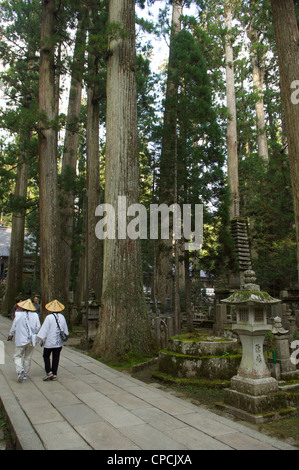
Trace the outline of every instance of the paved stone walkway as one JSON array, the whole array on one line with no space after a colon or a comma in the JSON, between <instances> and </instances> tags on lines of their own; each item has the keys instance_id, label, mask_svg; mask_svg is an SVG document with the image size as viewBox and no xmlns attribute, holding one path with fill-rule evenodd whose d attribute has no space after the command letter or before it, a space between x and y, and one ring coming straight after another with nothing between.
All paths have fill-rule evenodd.
<instances>
[{"instance_id":1,"label":"paved stone walkway","mask_svg":"<svg viewBox=\"0 0 299 470\"><path fill-rule=\"evenodd\" d=\"M125 450L128 454L143 450L168 451L214 450L290 450L295 448L257 432L249 427L201 408L161 390L154 384L146 384L122 373L114 370L84 354L67 347L63 348L56 382L43 382L44 370L41 346L36 346L34 353L29 378L21 383L17 382L13 359L14 343L6 341L11 324L10 320L0 315L0 341L4 341L5 351L5 363L0 366L0 398L4 409L14 430L19 448L38 450L46 449L53 450Z\"/></svg>"}]
</instances>

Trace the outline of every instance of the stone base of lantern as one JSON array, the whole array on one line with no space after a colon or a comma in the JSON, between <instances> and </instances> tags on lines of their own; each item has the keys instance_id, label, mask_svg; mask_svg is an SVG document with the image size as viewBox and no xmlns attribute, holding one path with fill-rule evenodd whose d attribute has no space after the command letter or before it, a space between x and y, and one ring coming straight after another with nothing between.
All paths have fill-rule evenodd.
<instances>
[{"instance_id":1,"label":"stone base of lantern","mask_svg":"<svg viewBox=\"0 0 299 470\"><path fill-rule=\"evenodd\" d=\"M272 421L283 419L292 416L294 416L297 412L296 408L289 407L287 408L278 409L263 413L253 414L245 411L245 410L228 405L224 403L217 403L216 406L219 410L227 412L231 414L235 417L246 421L250 423L256 424L260 424Z\"/></svg>"},{"instance_id":2,"label":"stone base of lantern","mask_svg":"<svg viewBox=\"0 0 299 470\"><path fill-rule=\"evenodd\" d=\"M276 379L270 376L269 377L255 378L256 379L244 377L237 375L231 378L231 389L240 393L253 396L259 396L278 391L278 383Z\"/></svg>"},{"instance_id":3,"label":"stone base of lantern","mask_svg":"<svg viewBox=\"0 0 299 470\"><path fill-rule=\"evenodd\" d=\"M283 418L290 414L296 413L296 409L288 407L286 403L285 394L278 391L278 382L272 377L256 379L245 378L240 376L234 376L231 381L231 388L225 391L223 408L240 418L255 423L261 423L271 420Z\"/></svg>"}]
</instances>

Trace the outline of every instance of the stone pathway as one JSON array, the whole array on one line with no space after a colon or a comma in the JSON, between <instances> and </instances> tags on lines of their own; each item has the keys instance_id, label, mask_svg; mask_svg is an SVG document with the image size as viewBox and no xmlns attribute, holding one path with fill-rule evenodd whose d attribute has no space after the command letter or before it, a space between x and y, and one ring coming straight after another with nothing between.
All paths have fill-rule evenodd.
<instances>
[{"instance_id":1,"label":"stone pathway","mask_svg":"<svg viewBox=\"0 0 299 470\"><path fill-rule=\"evenodd\" d=\"M0 339L5 343L5 363L0 366L0 399L9 419L18 448L38 450L123 450L132 455L137 451L183 451L185 454L194 450L298 450L287 444L257 432L249 427L201 408L161 390L154 384L146 384L111 368L77 351L63 347L57 382L43 382L44 371L42 349L38 345L35 349L29 378L21 383L17 382L13 360L14 344L5 342L12 322L8 319L0 316Z\"/></svg>"}]
</instances>

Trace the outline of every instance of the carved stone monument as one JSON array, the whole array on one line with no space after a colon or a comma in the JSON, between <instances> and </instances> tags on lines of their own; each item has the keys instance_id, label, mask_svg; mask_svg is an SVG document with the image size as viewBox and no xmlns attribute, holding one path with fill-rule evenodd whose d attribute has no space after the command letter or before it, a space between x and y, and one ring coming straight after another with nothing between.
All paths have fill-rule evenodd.
<instances>
[{"instance_id":1,"label":"carved stone monument","mask_svg":"<svg viewBox=\"0 0 299 470\"><path fill-rule=\"evenodd\" d=\"M281 379L287 380L298 379L299 375L299 370L296 370L296 365L291 362L290 356L290 352L289 331L283 328L280 316L273 319L274 321L273 328L274 342L276 354L276 358L277 362L280 366Z\"/></svg>"}]
</instances>

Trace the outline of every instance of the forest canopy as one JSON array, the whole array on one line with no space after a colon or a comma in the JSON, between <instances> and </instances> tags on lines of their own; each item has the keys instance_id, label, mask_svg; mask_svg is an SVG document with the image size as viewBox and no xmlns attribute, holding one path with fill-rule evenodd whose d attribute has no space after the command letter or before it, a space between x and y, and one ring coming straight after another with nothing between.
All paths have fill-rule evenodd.
<instances>
[{"instance_id":1,"label":"forest canopy","mask_svg":"<svg viewBox=\"0 0 299 470\"><path fill-rule=\"evenodd\" d=\"M285 7L293 17L292 30L297 39L297 48L279 36L278 16L283 20L277 0L210 0L136 1L128 0L75 1L5 0L1 3L0 63L1 77L0 156L0 225L12 227L11 250L7 274L1 280L2 312L10 311L18 294L41 294L43 305L54 297L68 303L70 290L76 304L81 305L85 298L87 285L117 325L124 314L125 350L144 332L130 333L125 325L132 322L147 330L144 293L164 307L169 297L175 309L188 310L202 288L202 272L215 289L229 284L231 276L240 271L231 230L231 219L239 218L246 222L252 266L262 289L274 295L298 282L298 170L295 139L299 104L286 107L286 87L295 104L299 89L298 42L299 8L294 0L286 0ZM97 207L104 202L114 204L120 194L128 196L128 204L140 203L149 210L150 204L203 204L203 244L200 250L186 252L179 241L152 240L148 237L141 240L99 240L95 233ZM31 242L25 249L30 253L31 274L24 276L24 232ZM283 46L296 65L292 69L290 60L282 57ZM115 335L106 325L106 336ZM110 311L109 302L119 306ZM190 215L194 226L195 216L193 211Z\"/></svg>"}]
</instances>

